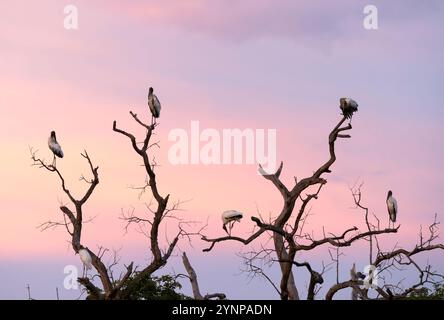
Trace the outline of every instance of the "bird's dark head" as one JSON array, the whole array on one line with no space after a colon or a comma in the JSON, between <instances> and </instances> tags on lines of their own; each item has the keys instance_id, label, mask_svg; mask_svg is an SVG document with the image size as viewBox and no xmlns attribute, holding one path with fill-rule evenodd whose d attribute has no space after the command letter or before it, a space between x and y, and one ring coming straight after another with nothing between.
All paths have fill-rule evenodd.
<instances>
[{"instance_id":1,"label":"bird's dark head","mask_svg":"<svg viewBox=\"0 0 444 320\"><path fill-rule=\"evenodd\" d=\"M149 94L152 94L153 93L153 89L151 86L149 89Z\"/></svg>"},{"instance_id":2,"label":"bird's dark head","mask_svg":"<svg viewBox=\"0 0 444 320\"><path fill-rule=\"evenodd\" d=\"M392 192L393 191L389 190L387 195L387 199L388 198L392 196Z\"/></svg>"},{"instance_id":3,"label":"bird's dark head","mask_svg":"<svg viewBox=\"0 0 444 320\"><path fill-rule=\"evenodd\" d=\"M54 139L56 138L56 134L55 131L51 131L51 138L55 138Z\"/></svg>"},{"instance_id":4,"label":"bird's dark head","mask_svg":"<svg viewBox=\"0 0 444 320\"><path fill-rule=\"evenodd\" d=\"M340 107L343 107L341 108L345 107L346 103L346 98L340 98Z\"/></svg>"}]
</instances>

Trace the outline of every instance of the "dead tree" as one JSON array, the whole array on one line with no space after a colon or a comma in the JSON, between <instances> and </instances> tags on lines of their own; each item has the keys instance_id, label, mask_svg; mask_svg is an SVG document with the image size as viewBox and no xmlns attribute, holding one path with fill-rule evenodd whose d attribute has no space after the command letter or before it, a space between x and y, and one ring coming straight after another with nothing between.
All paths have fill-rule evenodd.
<instances>
[{"instance_id":1,"label":"dead tree","mask_svg":"<svg viewBox=\"0 0 444 320\"><path fill-rule=\"evenodd\" d=\"M380 248L377 235L374 237L377 248L376 256L370 265L377 271L377 277L367 275L366 281L360 280L352 275L350 280L335 285L330 288L325 296L327 300L331 300L338 291L348 288L352 288L355 295L361 299L366 300L371 298L368 295L368 286L377 292L375 299L383 299L392 300L405 298L419 290L428 290L427 285L432 286L444 284L444 274L433 270L431 265L427 263L426 267L422 267L415 259L419 254L436 250L444 250L444 244L439 243L435 243L439 236L438 229L439 224L436 214L434 220L428 227L429 235L425 238L421 229L418 243L410 250L402 248L395 248L389 251L384 251ZM390 283L392 278L391 274L395 272L401 272L407 267L412 267L417 271L418 277L418 281L405 287L400 283L394 284ZM384 283L371 284L372 277Z\"/></svg>"},{"instance_id":2,"label":"dead tree","mask_svg":"<svg viewBox=\"0 0 444 320\"><path fill-rule=\"evenodd\" d=\"M226 295L223 293L219 293L207 294L203 296L200 291L196 273L191 264L185 252L183 252L182 257L183 264L186 270L188 275L186 276L190 281L194 298L194 299L199 300L204 300L217 299L222 300L226 299Z\"/></svg>"},{"instance_id":3,"label":"dead tree","mask_svg":"<svg viewBox=\"0 0 444 320\"><path fill-rule=\"evenodd\" d=\"M81 154L88 162L92 177L91 179L82 178L89 186L84 194L80 197L75 197L68 188L60 171L54 166L45 164L44 161L36 157L36 153L32 151L32 158L34 164L51 172L55 172L60 181L62 189L69 199L73 209L68 208L68 206L62 205L60 209L63 215L64 222L57 223L49 221L40 226L43 230L60 225L64 225L68 233L71 237L71 244L76 255L80 249L87 249L92 258L92 264L99 276L103 290L99 288L91 282L89 278L78 278L78 282L84 286L92 299L112 298L116 294L115 287L111 282L107 269L100 256L81 242L81 237L83 225L83 206L88 200L99 183L98 167L94 166L87 152ZM133 265L131 263L127 268L127 275L131 274Z\"/></svg>"},{"instance_id":4,"label":"dead tree","mask_svg":"<svg viewBox=\"0 0 444 320\"><path fill-rule=\"evenodd\" d=\"M178 208L180 201L173 204L171 208L168 208L170 193L163 197L159 192L157 184L156 175L154 169L156 165L155 161L151 161L148 152L150 148L157 145L157 143L151 143L151 137L157 125L156 123L149 125L142 122L134 112L130 111L131 117L141 126L147 130L141 147L139 147L134 135L117 127L116 121L114 121L113 126L114 131L125 136L130 140L132 148L141 158L143 162L143 167L147 176L146 183L143 189L149 188L154 198L155 204L153 209L148 205L148 209L154 217L150 220L132 215L123 217L127 222L127 224L148 222L151 227L149 233L151 254L153 258L150 264L137 273L132 281L138 282L145 277L149 276L159 269L166 265L181 236L185 234L184 230L179 226L179 230L173 240L169 243L168 247L163 254L160 248L158 241L160 224Z\"/></svg>"},{"instance_id":5,"label":"dead tree","mask_svg":"<svg viewBox=\"0 0 444 320\"><path fill-rule=\"evenodd\" d=\"M310 176L299 180L295 177L295 183L290 189L281 181L280 177L283 167L283 161L275 173L269 175L260 165L259 170L265 179L271 182L282 196L282 205L279 215L272 221L267 223L254 216L250 218L259 229L246 239L234 236L227 236L216 238L210 238L204 234L201 239L211 244L203 251L211 251L217 243L228 241L237 241L247 245L257 239L264 233L269 233L273 240L273 252L276 256L275 261L279 263L281 271L281 279L278 292L283 300L300 298L295 282L292 270L293 267L303 267L310 273L310 282L308 290L307 299L314 299L316 292L316 286L324 282L321 272L315 271L309 262L298 262L295 255L299 252L310 251L327 244L337 248L351 246L354 242L364 239L373 239L375 235L396 233L399 228L372 228L368 227L366 231L360 231L355 226L347 228L341 235L326 234L324 230L323 238L317 239L309 233L302 233L307 215L307 206L313 199L317 199L323 186L328 182L323 176L331 171L331 167L336 160L335 143L339 138L351 138L345 132L352 129L351 123L343 124L348 119L344 116L328 135L329 159L323 164ZM353 286L357 282L347 283L347 287ZM342 287L345 283L339 283L336 287ZM313 191L303 195L309 188ZM300 204L295 211L297 202Z\"/></svg>"},{"instance_id":6,"label":"dead tree","mask_svg":"<svg viewBox=\"0 0 444 320\"><path fill-rule=\"evenodd\" d=\"M126 268L126 272L118 279L114 280L111 270L102 261L105 251L102 247L96 252L82 242L82 229L85 223L84 219L83 206L91 196L99 183L99 167L95 166L87 152L81 154L88 164L92 177L88 179L83 176L80 178L89 185L83 196L77 197L71 193L61 172L55 166L49 165L36 156L36 152L30 150L33 164L50 172L55 173L61 184L61 188L72 204L60 206L63 218L62 222L47 221L40 226L42 230L58 226L64 226L71 238L71 244L75 254L82 248L88 250L92 258L92 264L98 275L101 283L101 288L91 281L92 277L78 278L78 282L88 291L88 299L129 299L131 295L130 289L123 290L124 287L131 287L131 283L136 283L151 275L166 264L184 231L181 227L174 238L169 244L166 250L162 252L158 242L159 234L159 227L166 217L171 216L173 211L177 209L178 203L173 204L171 208L168 208L170 195L162 196L158 189L154 165L151 161L148 152L155 143L151 143L151 138L157 124L149 125L142 122L134 113L130 112L135 122L147 130L141 147L139 147L134 135L117 127L116 120L113 124L113 131L126 136L130 141L133 149L141 158L143 162L143 167L148 177L145 189L149 188L154 198L156 205L154 210L149 205L149 210L152 217L141 218L132 214L123 218L127 224L138 224L142 222L148 222L149 226L147 232L149 234L152 259L150 263L139 271L135 271L132 261ZM116 259L113 265L117 264Z\"/></svg>"},{"instance_id":7,"label":"dead tree","mask_svg":"<svg viewBox=\"0 0 444 320\"><path fill-rule=\"evenodd\" d=\"M396 248L390 251L384 252L380 247L378 239L378 235L372 235L367 238L369 242L369 253L370 261L368 266L377 273L377 279L384 280L384 284L372 285L371 281L376 275L366 274L366 281L358 281L354 264L351 273L351 277L348 281L332 286L326 295L326 299L332 299L337 292L343 289L352 287L352 295L355 299L359 298L365 300L369 299L368 292L369 287L373 288L377 293L377 298L388 299L401 299L406 297L419 288L426 288L425 285L438 285L444 283L444 274L431 271L432 266L428 264L423 268L414 260L414 256L427 251L444 249L444 245L439 243L435 243L439 236L437 216L435 213L434 221L428 227L429 235L425 238L423 234L422 227L419 233L419 241L412 250L408 250L401 248ZM380 228L380 219L373 213L374 222L371 221L369 214L369 208L362 204L362 183L358 186L351 189L352 196L356 207L365 212L365 221L368 231L377 230ZM391 284L390 279L392 278L391 273L395 272L400 272L407 266L412 266L418 273L418 282L405 288L401 288L401 284ZM373 259L374 254L374 243L376 246L376 258Z\"/></svg>"},{"instance_id":8,"label":"dead tree","mask_svg":"<svg viewBox=\"0 0 444 320\"><path fill-rule=\"evenodd\" d=\"M322 165L310 176L297 181L296 177L293 187L290 189L279 179L283 168L283 163L282 161L277 171L272 174L265 172L261 166L259 169L264 178L271 182L276 188L282 196L282 207L278 216L272 223L268 224L262 222L256 217L251 217L259 228L253 235L246 239L231 236L212 239L205 236L202 237L203 240L211 243L210 247L203 251L212 250L215 244L222 241L233 240L248 244L259 237L263 233L267 231L272 233L274 248L281 271L280 294L282 300L291 299L300 299L299 295L294 279L292 268L294 264L297 250L306 250L328 242L333 242L343 239L347 234L356 229L351 229L345 232L342 237L336 237L313 242L309 247L304 248L295 242L295 236L300 227L301 220L308 204L312 199L316 199L321 189L327 182L322 176L326 173L331 173L330 168L336 160L335 143L338 138L350 138L350 135L344 134L344 132L352 129L351 124L343 126L347 118L343 117L330 133L328 138L329 150L329 159ZM300 209L297 212L297 216L292 226L288 223L293 214L297 200L301 201ZM302 193L311 186L318 186L317 192L310 194L303 198ZM319 277L312 277L312 279L317 279L318 284L321 281ZM303 266L310 266L308 263Z\"/></svg>"}]
</instances>

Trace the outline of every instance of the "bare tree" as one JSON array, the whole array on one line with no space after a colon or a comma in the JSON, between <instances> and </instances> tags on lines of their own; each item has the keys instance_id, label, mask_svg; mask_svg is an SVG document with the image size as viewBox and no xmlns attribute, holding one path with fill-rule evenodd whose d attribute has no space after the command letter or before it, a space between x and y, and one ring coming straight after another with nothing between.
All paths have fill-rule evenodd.
<instances>
[{"instance_id":1,"label":"bare tree","mask_svg":"<svg viewBox=\"0 0 444 320\"><path fill-rule=\"evenodd\" d=\"M177 244L180 237L184 235L185 231L179 226L179 230L174 238L169 244L165 252L161 251L158 240L159 236L159 227L163 220L170 216L174 211L178 209L180 202L173 204L171 208L167 208L170 197L170 193L163 197L159 192L157 184L156 175L154 169L156 165L155 160L151 161L148 153L149 149L158 143L150 143L153 132L158 124L148 125L142 122L134 112L130 111L131 117L141 126L147 130L141 147L139 147L134 135L118 128L115 120L113 124L113 130L125 136L130 140L133 150L140 156L143 161L143 167L147 175L146 184L143 188L149 188L155 200L154 208L153 210L149 204L148 209L154 217L150 220L145 219L133 215L124 217L128 224L134 223L137 224L141 222L148 222L151 227L149 235L150 241L150 247L153 259L150 264L140 271L137 274L132 281L138 282L145 277L149 276L166 264Z\"/></svg>"},{"instance_id":2,"label":"bare tree","mask_svg":"<svg viewBox=\"0 0 444 320\"><path fill-rule=\"evenodd\" d=\"M210 244L208 248L204 249L205 252L212 250L217 243L228 241L237 241L247 245L261 237L264 232L270 234L273 240L273 247L272 251L276 256L275 262L279 262L281 273L281 279L278 291L282 300L300 298L292 270L293 266L298 267L303 267L310 273L310 281L307 295L307 299L314 299L317 292L317 285L323 284L324 280L322 276L325 270L325 266L321 272L316 271L308 261L300 262L296 261L296 254L316 249L326 244L335 248L348 247L362 239L369 241L370 245L370 260L376 267L385 261L401 254L409 257L419 251L441 248L442 245L435 246L417 247L412 251L395 251L388 255L379 253L377 260L373 262L373 241L376 235L397 233L399 228L381 228L379 222L376 226L369 223L368 210L360 204L360 195L354 194L356 205L366 211L365 219L367 230L360 231L356 226L347 228L341 235L323 232L323 238L317 239L311 234L302 232L308 215L307 206L314 199L318 199L321 190L328 181L322 176L331 172L331 167L336 160L335 143L338 138L351 138L345 132L352 129L351 123L343 125L347 118L344 116L328 135L329 159L323 164L310 176L299 180L295 177L295 182L291 189L284 185L280 178L283 167L283 161L275 173L271 174L265 172L260 165L259 170L265 178L273 184L282 196L282 205L279 215L270 222L266 222L254 216L250 218L258 228L252 235L245 239L237 236L225 236L217 238L211 238L202 234L202 239ZM361 280L352 280L335 284L329 291L326 298L332 298L335 292L344 288L354 287L362 292L361 296L367 296L366 290L359 287L365 283ZM262 250L252 256L258 259L263 259L270 256L270 250ZM382 289L378 288L379 295L387 299L391 296ZM264 274L262 270L250 268L250 272ZM302 195L308 189L312 190L308 194ZM296 203L299 202L299 206L296 211ZM337 266L337 279L339 270Z\"/></svg>"},{"instance_id":3,"label":"bare tree","mask_svg":"<svg viewBox=\"0 0 444 320\"><path fill-rule=\"evenodd\" d=\"M444 245L439 243L433 243L438 237L437 229L438 223L435 215L435 220L429 227L430 232L428 237L424 240L422 233L420 231L420 241L411 250L400 248L395 249L385 252L378 247L378 251L376 257L372 262L371 266L378 270L378 274L377 278L383 281L382 285L378 284L376 285L371 283L372 277L365 281L357 279L352 276L350 280L336 284L329 289L326 295L326 299L329 300L333 298L335 294L341 290L352 287L360 298L365 300L369 299L367 287L373 288L377 293L376 299L402 299L421 288L427 290L426 285L442 285L444 282L444 274L432 270L432 266L428 264L424 267L420 267L420 264L415 260L415 256L421 253L436 250L444 250ZM391 280L390 274L395 271L402 271L405 266L412 266L418 273L418 281L405 288L400 284L391 284L386 281L386 277L382 273L388 273Z\"/></svg>"},{"instance_id":4,"label":"bare tree","mask_svg":"<svg viewBox=\"0 0 444 320\"><path fill-rule=\"evenodd\" d=\"M183 264L186 270L188 275L178 275L187 277L190 281L194 298L194 299L199 300L204 300L217 299L222 300L226 298L226 295L223 293L219 293L207 294L203 296L200 291L196 273L189 260L185 252L183 252L182 257Z\"/></svg>"},{"instance_id":5,"label":"bare tree","mask_svg":"<svg viewBox=\"0 0 444 320\"><path fill-rule=\"evenodd\" d=\"M89 165L91 178L85 178L82 174L81 178L88 186L84 194L77 197L70 191L61 172L54 166L46 164L43 160L37 157L35 152L31 149L31 157L35 165L57 175L61 184L61 188L70 201L71 206L63 205L60 208L64 220L60 222L48 221L39 226L42 230L63 225L71 238L71 244L75 254L81 249L86 249L92 257L92 264L98 275L101 283L100 287L93 283L93 277L78 278L78 282L88 291L88 299L131 299L131 291L126 288L131 288L131 284L137 283L150 276L166 264L184 231L180 226L176 235L163 253L159 244L159 228L165 218L172 216L180 203L174 203L172 207L168 207L170 195L162 196L158 189L155 171L155 162L150 159L149 152L150 148L158 143L151 143L151 138L157 124L148 125L142 122L135 113L130 112L135 122L147 130L140 148L134 135L117 127L116 120L113 124L113 131L127 137L130 141L133 149L141 158L143 162L143 167L147 176L145 190L150 190L155 202L154 208L148 205L148 215L144 217L135 216L134 213L122 217L127 223L126 228L131 224L140 224L144 223L145 231L149 236L152 259L150 263L137 272L133 266L133 262L125 266L126 270L118 279L114 279L112 269L118 262L115 253L113 262L108 266L103 263L103 256L108 250L99 246L97 253L82 242L82 229L85 223L84 219L83 206L90 198L99 183L99 167L93 165L91 158L85 150L81 155Z\"/></svg>"},{"instance_id":6,"label":"bare tree","mask_svg":"<svg viewBox=\"0 0 444 320\"><path fill-rule=\"evenodd\" d=\"M359 281L354 264L351 273L351 279L342 283L338 283L330 288L325 299L332 299L337 292L343 289L351 287L353 298L369 299L368 292L368 288L373 288L377 293L376 298L390 299L401 299L406 297L420 288L427 290L426 285L439 285L444 283L444 275L432 270L432 266L428 264L424 267L420 267L419 263L414 260L415 256L421 253L435 250L444 249L444 245L439 243L435 243L439 236L438 229L439 224L436 213L434 220L428 227L429 236L425 238L421 227L419 234L419 241L412 250L398 248L385 252L380 247L377 234L369 237L369 249L370 263L368 266L371 272L367 276L365 281ZM365 214L365 220L369 231L379 229L380 225L380 221L374 213L373 216L375 222L370 221L369 213L369 209L362 204L362 184L351 189L352 195L357 208L364 210ZM419 280L415 283L410 285L406 288L402 287L401 283L391 284L392 274L396 272L400 273L406 266L411 266L417 271ZM372 259L373 253L373 248L373 239L376 245L376 258ZM371 281L377 278L385 283L376 285Z\"/></svg>"},{"instance_id":7,"label":"bare tree","mask_svg":"<svg viewBox=\"0 0 444 320\"><path fill-rule=\"evenodd\" d=\"M230 235L216 238L210 238L202 233L203 228L196 233L188 233L182 228L183 222L179 219L177 233L163 251L159 243L159 228L166 218L171 218L181 205L180 201L170 204L170 194L162 195L159 190L155 171L156 161L148 154L152 147L159 145L150 141L157 124L148 125L141 121L135 113L130 113L135 122L146 130L142 143L138 142L135 135L118 127L115 120L113 124L113 131L128 138L135 153L140 156L146 176L145 185L137 188L142 194L148 190L154 198L147 206L147 215L138 216L132 211L120 217L126 222L125 229L134 224L149 238L149 247L152 258L150 262L137 271L131 262L116 280L111 269L119 263L115 253L112 264L106 266L103 262L103 257L107 249L100 247L96 252L86 246L82 241L81 232L86 221L83 218L83 206L91 196L99 183L98 167L94 165L86 150L81 155L88 162L91 178L80 177L88 186L84 194L79 197L74 196L67 187L62 173L54 166L48 165L31 150L31 157L35 165L57 175L63 191L70 201L70 205L60 205L63 221L59 222L48 221L40 226L42 230L63 225L71 238L71 246L76 254L81 249L87 249L92 258L93 266L101 283L100 287L87 277L79 278L79 283L89 292L88 299L130 299L132 295L131 289L158 270L167 264L180 238L198 234L209 245L203 252L213 250L216 244L228 241L236 241L247 245L267 235L273 243L272 247L262 246L260 251L251 251L245 258L247 270L254 275L260 275L267 279L283 300L301 298L298 290L292 268L302 268L308 272L310 278L307 291L307 299L314 300L324 282L324 275L329 269L323 264L321 270L316 270L311 262L301 260L298 255L329 245L336 250L336 283L328 289L325 299L332 299L337 292L346 288L353 288L355 298L370 299L368 292L371 287L377 294L376 298L389 299L396 299L405 297L426 285L443 282L443 276L428 265L423 268L412 258L419 253L444 248L442 244L434 244L438 236L436 216L434 223L429 226L429 237L424 237L421 229L419 243L411 251L399 247L385 253L380 248L377 236L397 233L400 226L391 228L382 228L376 215L373 215L377 223L371 221L368 208L362 204L360 187L351 191L357 207L365 211L366 230L360 230L355 226L348 227L340 235L326 232L324 226L322 237L315 237L313 233L305 232L304 228L309 215L308 205L319 197L321 191L326 184L325 174L331 173L331 167L336 160L335 144L338 139L351 138L345 132L352 129L351 123L344 125L347 117L343 117L328 135L329 158L313 174L300 180L295 177L293 185L289 188L279 179L283 169L283 161L275 173L266 173L260 165L259 170L265 179L271 182L283 198L278 217L266 221L255 216L251 217L254 229L248 239ZM419 281L406 289L399 283L395 285L385 282L379 286L355 276L352 269L350 281L339 282L339 248L350 246L360 240L367 240L369 244L369 263L381 273L411 265L419 272ZM182 259L190 281L195 299L225 298L224 294L217 293L203 296L200 291L196 274L184 252ZM266 259L270 264L277 263L280 268L280 283L276 285L256 261Z\"/></svg>"}]
</instances>

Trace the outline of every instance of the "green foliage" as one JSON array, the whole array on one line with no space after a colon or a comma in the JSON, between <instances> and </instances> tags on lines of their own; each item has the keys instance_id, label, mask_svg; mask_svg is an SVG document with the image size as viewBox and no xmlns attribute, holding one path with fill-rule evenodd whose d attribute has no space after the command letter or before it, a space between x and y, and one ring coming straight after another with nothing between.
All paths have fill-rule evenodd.
<instances>
[{"instance_id":1,"label":"green foliage","mask_svg":"<svg viewBox=\"0 0 444 320\"><path fill-rule=\"evenodd\" d=\"M435 285L434 290L431 290L424 287L411 293L408 297L407 299L418 300L444 300L444 285Z\"/></svg>"},{"instance_id":2,"label":"green foliage","mask_svg":"<svg viewBox=\"0 0 444 320\"><path fill-rule=\"evenodd\" d=\"M176 279L169 275L163 275L158 277L152 276L154 277L147 276L135 281L134 274L122 289L126 298L132 300L181 300L190 299L190 298L176 291L182 288L180 283L176 281Z\"/></svg>"}]
</instances>

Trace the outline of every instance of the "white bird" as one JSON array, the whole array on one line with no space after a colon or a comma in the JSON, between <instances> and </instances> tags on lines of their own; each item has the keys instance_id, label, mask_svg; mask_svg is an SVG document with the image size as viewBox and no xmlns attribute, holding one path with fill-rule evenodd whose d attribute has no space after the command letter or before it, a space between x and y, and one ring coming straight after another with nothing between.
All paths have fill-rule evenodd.
<instances>
[{"instance_id":1,"label":"white bird","mask_svg":"<svg viewBox=\"0 0 444 320\"><path fill-rule=\"evenodd\" d=\"M153 123L153 119L159 118L161 109L161 105L159 100L155 94L153 92L153 88L151 87L149 88L148 99L148 105L150 109L152 116L152 125Z\"/></svg>"},{"instance_id":2,"label":"white bird","mask_svg":"<svg viewBox=\"0 0 444 320\"><path fill-rule=\"evenodd\" d=\"M398 207L396 199L392 196L392 190L388 191L387 200L386 200L389 216L389 228L390 226L390 221L393 222L393 228L396 221L398 211Z\"/></svg>"},{"instance_id":3,"label":"white bird","mask_svg":"<svg viewBox=\"0 0 444 320\"><path fill-rule=\"evenodd\" d=\"M351 119L353 114L353 113L358 111L358 106L357 102L352 99L348 98L340 98L340 108L342 111L342 113L346 118Z\"/></svg>"},{"instance_id":4,"label":"white bird","mask_svg":"<svg viewBox=\"0 0 444 320\"><path fill-rule=\"evenodd\" d=\"M61 147L59 143L57 142L56 135L55 131L51 131L50 137L48 139L48 146L51 151L52 151L54 156L52 166L55 167L56 161L56 156L60 158L63 158L64 155Z\"/></svg>"},{"instance_id":5,"label":"white bird","mask_svg":"<svg viewBox=\"0 0 444 320\"><path fill-rule=\"evenodd\" d=\"M224 211L222 214L223 228L230 236L231 234L231 228L232 230L234 224L236 221L240 221L243 216L243 213L240 212L235 210L227 210L229 211ZM229 228L228 231L226 225L227 225L227 223Z\"/></svg>"},{"instance_id":6,"label":"white bird","mask_svg":"<svg viewBox=\"0 0 444 320\"><path fill-rule=\"evenodd\" d=\"M90 270L92 267L92 258L90 254L87 249L81 248L83 249L78 250L78 253L83 264L83 276L84 278L86 274L86 270Z\"/></svg>"}]
</instances>

